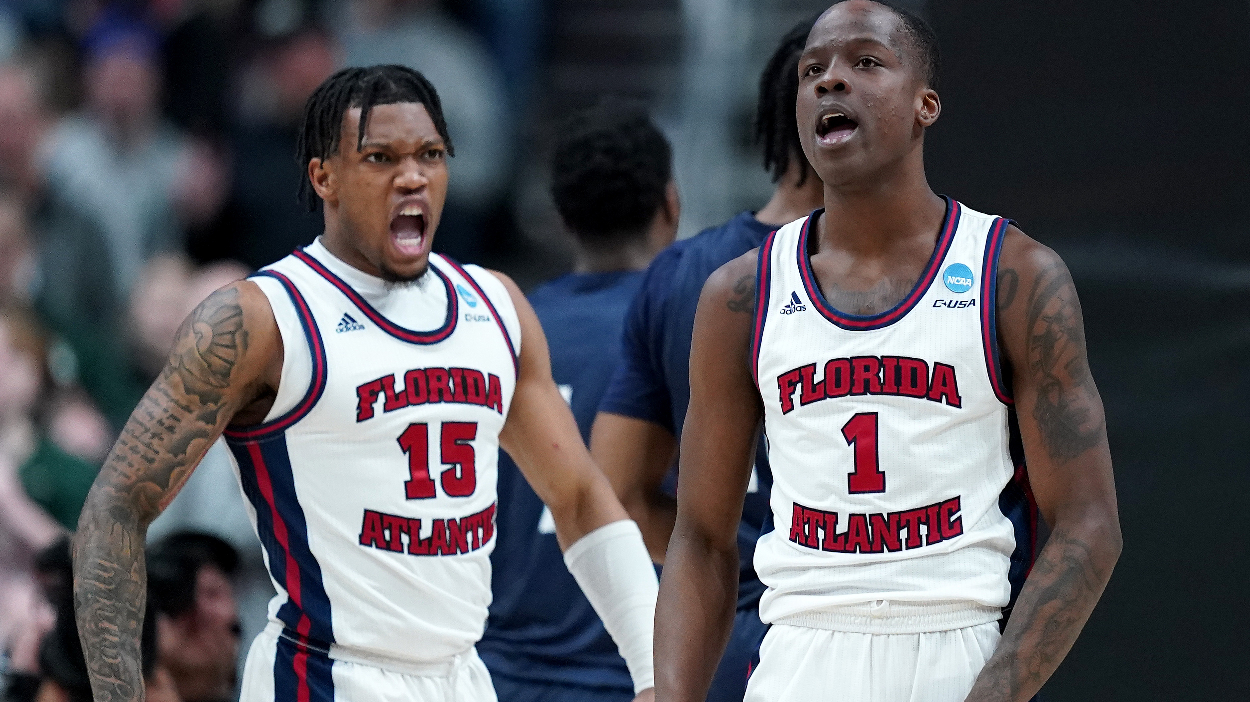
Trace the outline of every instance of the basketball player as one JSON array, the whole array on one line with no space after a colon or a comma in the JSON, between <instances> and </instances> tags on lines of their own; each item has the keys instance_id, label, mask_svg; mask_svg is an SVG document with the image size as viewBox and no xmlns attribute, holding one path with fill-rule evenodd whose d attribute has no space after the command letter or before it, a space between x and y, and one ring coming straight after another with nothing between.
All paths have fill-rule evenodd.
<instances>
[{"instance_id":1,"label":"basketball player","mask_svg":"<svg viewBox=\"0 0 1250 702\"><path fill-rule=\"evenodd\" d=\"M727 222L670 246L654 260L626 319L622 362L603 400L593 428L592 452L634 519L639 523L654 561L663 563L676 511L670 470L689 399L689 351L696 306L705 280L721 265L757 247L769 232L821 205L823 187L803 156L793 109L797 88L797 62L815 17L795 25L783 38L761 74L755 126L757 141L763 146L764 164L777 184L772 198L758 213L742 212ZM741 701L745 690L748 666L766 631L758 616L759 597L764 590L751 563L754 544L769 516L768 499L771 480L766 457L761 449L742 510L738 544L740 556L737 603L733 631L723 659L714 678L708 697L713 702Z\"/></svg>"},{"instance_id":2,"label":"basketball player","mask_svg":"<svg viewBox=\"0 0 1250 702\"><path fill-rule=\"evenodd\" d=\"M96 700L137 700L143 697L138 640L145 576L142 548L146 525L167 505L209 446L225 432L278 595L270 604L270 625L254 642L245 668L242 699L252 701L413 700L494 701L489 675L473 648L486 620L494 539L497 452L506 448L550 510L567 565L617 642L641 697L651 697L651 625L656 582L640 534L589 457L566 404L551 377L546 342L536 317L513 282L501 275L430 253L446 192L451 144L436 91L419 73L396 65L345 69L328 78L308 100L298 148L309 178L303 185L323 204L325 231L314 244L209 297L185 322L168 364L130 419L87 499L76 539L75 601Z\"/></svg>"},{"instance_id":3,"label":"basketball player","mask_svg":"<svg viewBox=\"0 0 1250 702\"><path fill-rule=\"evenodd\" d=\"M643 269L657 251L673 241L680 216L676 187L671 178L671 146L644 112L621 101L609 101L569 117L558 133L552 166L552 195L560 215L577 242L575 272L542 285L528 296L551 347L553 377L569 401L583 437L587 437L600 400L621 355L621 330L626 310L641 282ZM499 698L513 702L589 702L594 700L628 702L634 695L629 672L598 617L566 569L544 505L506 456L500 459L497 545L492 554L492 601L486 631L477 649L490 672Z\"/></svg>"},{"instance_id":4,"label":"basketball player","mask_svg":"<svg viewBox=\"0 0 1250 702\"><path fill-rule=\"evenodd\" d=\"M926 24L913 16L869 0L850 0L834 5L816 22L799 63L798 123L805 154L824 183L824 207L769 236L759 250L727 263L708 280L699 305L692 349L691 404L683 433L678 513L657 608L657 700L702 700L729 631L734 604L738 515L752 462L757 422L763 417L774 480L772 502L775 528L756 545L755 565L768 590L761 600L760 617L770 625L746 700L830 699L933 702L1026 700L1037 692L1072 646L1110 576L1122 544L1102 407L1087 364L1080 310L1071 278L1060 258L1001 218L985 215L931 192L923 168L923 134L939 115L936 42ZM1008 601L1012 526L998 506L1021 447L1038 505L1052 531L999 638L1001 609Z\"/></svg>"}]
</instances>

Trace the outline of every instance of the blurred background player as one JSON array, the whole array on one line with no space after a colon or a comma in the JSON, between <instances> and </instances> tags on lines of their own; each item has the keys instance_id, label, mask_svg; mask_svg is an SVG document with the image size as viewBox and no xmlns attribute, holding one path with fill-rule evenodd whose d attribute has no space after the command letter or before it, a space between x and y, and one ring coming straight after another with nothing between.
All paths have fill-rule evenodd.
<instances>
[{"instance_id":1,"label":"blurred background player","mask_svg":"<svg viewBox=\"0 0 1250 702\"><path fill-rule=\"evenodd\" d=\"M742 212L728 222L670 246L653 261L626 317L621 362L602 401L593 427L592 450L632 517L639 523L654 561L663 564L676 513L672 468L689 400L688 370L691 334L700 290L709 275L723 264L756 247L772 231L820 206L823 184L808 165L799 142L794 110L797 82L796 66L814 17L798 24L783 37L760 77L754 136L764 150L764 164L777 184L771 199L759 212ZM717 702L743 699L750 661L766 631L756 612L763 589L751 563L755 540L769 518L769 488L771 481L766 456L761 446L743 509L739 535L740 559L738 609L733 635L707 699Z\"/></svg>"},{"instance_id":2,"label":"blurred background player","mask_svg":"<svg viewBox=\"0 0 1250 702\"><path fill-rule=\"evenodd\" d=\"M669 143L641 107L612 99L569 117L557 133L552 166L552 198L577 246L574 272L546 283L528 295L551 347L553 377L571 406L583 439L587 439L602 395L621 357L620 338L626 309L638 289L647 263L674 239L680 216ZM634 697L630 674L609 634L565 566L549 512L509 458L500 459L498 541L491 558L493 599L486 632L477 649L491 673L500 700L519 701L598 700L626 702Z\"/></svg>"}]
</instances>

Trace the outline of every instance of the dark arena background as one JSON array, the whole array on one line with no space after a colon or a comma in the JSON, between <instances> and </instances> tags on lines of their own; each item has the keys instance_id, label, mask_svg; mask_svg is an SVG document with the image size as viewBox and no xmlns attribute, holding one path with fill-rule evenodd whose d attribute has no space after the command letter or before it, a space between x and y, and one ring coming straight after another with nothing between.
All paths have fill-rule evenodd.
<instances>
[{"instance_id":1,"label":"dark arena background","mask_svg":"<svg viewBox=\"0 0 1250 702\"><path fill-rule=\"evenodd\" d=\"M610 93L644 102L672 140L685 237L766 201L772 188L750 136L758 75L777 41L794 23L827 5L811 0L0 0L0 153L0 301L33 311L47 339L49 403L35 414L56 437L55 417L80 410L63 441L96 467L163 357L162 345L192 305L214 288L311 240L321 221L297 206L293 119L307 94L333 69L351 63L406 62L428 74L443 97L458 152L451 164L452 189L435 248L511 274L526 289L570 268L571 244L550 201L548 165L554 125L569 112ZM1250 699L1250 207L1250 0L909 0L937 31L943 56L941 118L926 137L928 175L935 188L981 211L1002 214L1065 257L1082 297L1091 365L1106 406L1125 546L1111 583L1073 650L1042 693L1047 702ZM65 217L92 220L91 184L61 172L34 143L53 143L78 116L110 104L124 120L157 124L181 155L149 166L168 174L124 191L168 199L160 227L151 218L99 217L102 229L142 221L153 227L132 260L114 261L117 276L95 288L96 256ZM107 51L109 30L139 24L152 89L113 89L92 63ZM246 640L262 626L268 589L255 540L246 529L220 533L242 552L239 592ZM211 496L191 491L173 509L185 515L219 509ZM82 165L107 181L106 162Z\"/></svg>"}]
</instances>

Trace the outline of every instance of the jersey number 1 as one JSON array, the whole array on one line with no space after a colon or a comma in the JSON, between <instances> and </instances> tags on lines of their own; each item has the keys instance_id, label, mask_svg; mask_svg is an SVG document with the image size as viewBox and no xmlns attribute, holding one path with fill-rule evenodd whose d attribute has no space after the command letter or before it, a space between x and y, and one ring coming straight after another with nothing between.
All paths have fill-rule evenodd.
<instances>
[{"instance_id":1,"label":"jersey number 1","mask_svg":"<svg viewBox=\"0 0 1250 702\"><path fill-rule=\"evenodd\" d=\"M441 462L452 467L442 471L440 476L444 493L451 497L466 497L472 495L476 487L475 451L470 442L476 438L477 422L444 422L441 426ZM429 471L428 425L424 423L415 423L409 425L397 440L401 448L408 456L410 479L404 483L407 499L427 499L436 497L435 483Z\"/></svg>"},{"instance_id":2,"label":"jersey number 1","mask_svg":"<svg viewBox=\"0 0 1250 702\"><path fill-rule=\"evenodd\" d=\"M855 470L848 475L848 490L850 494L879 493L885 491L885 474L879 469L878 440L878 415L874 412L856 414L841 429L847 443L853 448Z\"/></svg>"}]
</instances>

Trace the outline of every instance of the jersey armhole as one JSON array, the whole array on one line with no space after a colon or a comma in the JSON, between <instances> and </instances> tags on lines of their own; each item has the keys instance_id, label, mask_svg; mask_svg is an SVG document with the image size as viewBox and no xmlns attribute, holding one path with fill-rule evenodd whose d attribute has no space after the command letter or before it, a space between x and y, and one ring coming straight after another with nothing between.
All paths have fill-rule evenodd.
<instances>
[{"instance_id":1,"label":"jersey armhole","mask_svg":"<svg viewBox=\"0 0 1250 702\"><path fill-rule=\"evenodd\" d=\"M474 290L478 294L490 311L508 348L515 370L519 377L519 354L522 341L520 337L520 320L511 304L511 298L502 282L487 270L476 265L463 266L450 257L441 256L442 260L452 267ZM500 296L501 303L498 307L484 289L484 285L493 288ZM481 280L467 269L471 267L483 275ZM500 313L500 308L509 312L509 318L505 319ZM507 306L502 306L505 301Z\"/></svg>"},{"instance_id":2,"label":"jersey armhole","mask_svg":"<svg viewBox=\"0 0 1250 702\"><path fill-rule=\"evenodd\" d=\"M999 259L1003 241L1009 225L1014 224L1012 220L999 217L991 224L987 238L982 277L982 288L981 323L984 353L988 376L996 397L1003 403L1010 406L1014 404L1009 379L1005 378L1002 367L997 331L997 279Z\"/></svg>"},{"instance_id":3,"label":"jersey armhole","mask_svg":"<svg viewBox=\"0 0 1250 702\"><path fill-rule=\"evenodd\" d=\"M751 352L750 364L752 376L758 389L763 392L759 382L759 357L765 323L769 306L769 299L771 288L771 262L773 245L778 231L773 231L765 239L759 248L757 264L755 312L751 345Z\"/></svg>"},{"instance_id":4,"label":"jersey armhole","mask_svg":"<svg viewBox=\"0 0 1250 702\"><path fill-rule=\"evenodd\" d=\"M283 366L278 397L266 420L260 424L245 427L227 428L222 434L230 441L258 441L282 432L307 414L320 398L326 387L327 362L323 340L308 303L288 277L276 271L266 270L249 277L259 287L269 300L283 341ZM294 347L295 338L288 330L284 334L284 325L277 320L281 312L273 294L265 287L263 278L275 280L282 286L293 305L305 345L297 351ZM307 353L311 365L306 392L293 404L283 396L290 396L280 390L284 386L289 387L298 371L291 362L295 353Z\"/></svg>"}]
</instances>

